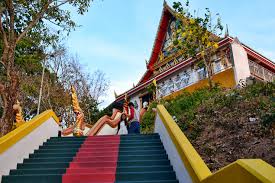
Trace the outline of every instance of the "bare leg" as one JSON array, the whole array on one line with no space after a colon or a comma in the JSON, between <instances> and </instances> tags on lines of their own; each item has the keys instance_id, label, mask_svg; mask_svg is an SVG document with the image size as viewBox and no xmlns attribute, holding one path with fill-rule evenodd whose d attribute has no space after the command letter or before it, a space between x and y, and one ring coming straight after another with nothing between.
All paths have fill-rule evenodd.
<instances>
[{"instance_id":1,"label":"bare leg","mask_svg":"<svg viewBox=\"0 0 275 183\"><path fill-rule=\"evenodd\" d=\"M114 118L116 119L111 119L111 118L107 116L103 116L102 119L101 117L97 123L97 125L89 134L89 136L93 136L97 134L100 129L106 124L110 125L113 128L117 126L120 120L120 117ZM120 115L121 113L116 112L116 115Z\"/></svg>"}]
</instances>

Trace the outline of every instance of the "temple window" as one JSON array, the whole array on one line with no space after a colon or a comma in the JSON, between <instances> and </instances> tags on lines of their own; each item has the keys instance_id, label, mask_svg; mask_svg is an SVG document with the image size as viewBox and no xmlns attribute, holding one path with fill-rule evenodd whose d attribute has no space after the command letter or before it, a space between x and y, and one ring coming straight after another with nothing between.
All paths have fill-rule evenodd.
<instances>
[{"instance_id":1,"label":"temple window","mask_svg":"<svg viewBox=\"0 0 275 183\"><path fill-rule=\"evenodd\" d=\"M199 68L197 71L198 76L198 80L202 80L206 78L206 71L204 67L203 68Z\"/></svg>"},{"instance_id":2,"label":"temple window","mask_svg":"<svg viewBox=\"0 0 275 183\"><path fill-rule=\"evenodd\" d=\"M221 71L222 69L223 71L223 67L220 60L216 60L218 61L215 61L213 65L214 67L214 73L217 73Z\"/></svg>"},{"instance_id":3,"label":"temple window","mask_svg":"<svg viewBox=\"0 0 275 183\"><path fill-rule=\"evenodd\" d=\"M170 93L174 91L174 84L172 80L172 78L170 78L168 82L168 88Z\"/></svg>"},{"instance_id":4,"label":"temple window","mask_svg":"<svg viewBox=\"0 0 275 183\"><path fill-rule=\"evenodd\" d=\"M182 88L181 85L181 77L178 75L180 74L178 74L175 79L175 86L177 87L177 91L178 90Z\"/></svg>"},{"instance_id":5,"label":"temple window","mask_svg":"<svg viewBox=\"0 0 275 183\"><path fill-rule=\"evenodd\" d=\"M190 80L191 73L187 71L184 71L183 75L182 76L182 81L181 79L182 83L182 87L184 87L188 85Z\"/></svg>"}]
</instances>

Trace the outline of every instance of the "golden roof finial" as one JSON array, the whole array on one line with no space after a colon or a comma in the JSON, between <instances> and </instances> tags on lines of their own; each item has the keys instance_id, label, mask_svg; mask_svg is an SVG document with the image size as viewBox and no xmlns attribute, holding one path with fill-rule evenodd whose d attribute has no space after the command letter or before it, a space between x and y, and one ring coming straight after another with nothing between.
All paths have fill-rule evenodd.
<instances>
[{"instance_id":1,"label":"golden roof finial","mask_svg":"<svg viewBox=\"0 0 275 183\"><path fill-rule=\"evenodd\" d=\"M24 122L25 124L25 121L23 117L22 111L22 107L20 106L20 102L17 100L16 104L13 105L13 109L16 113L16 120L15 118L16 122L16 127L18 127L22 125Z\"/></svg>"},{"instance_id":2,"label":"golden roof finial","mask_svg":"<svg viewBox=\"0 0 275 183\"><path fill-rule=\"evenodd\" d=\"M146 58L145 60L146 66L150 63L149 62Z\"/></svg>"},{"instance_id":3,"label":"golden roof finial","mask_svg":"<svg viewBox=\"0 0 275 183\"><path fill-rule=\"evenodd\" d=\"M226 23L225 36L223 37L228 37L229 35L228 23L227 25Z\"/></svg>"},{"instance_id":4,"label":"golden roof finial","mask_svg":"<svg viewBox=\"0 0 275 183\"><path fill-rule=\"evenodd\" d=\"M116 99L118 96L115 90L114 89L114 95Z\"/></svg>"}]
</instances>

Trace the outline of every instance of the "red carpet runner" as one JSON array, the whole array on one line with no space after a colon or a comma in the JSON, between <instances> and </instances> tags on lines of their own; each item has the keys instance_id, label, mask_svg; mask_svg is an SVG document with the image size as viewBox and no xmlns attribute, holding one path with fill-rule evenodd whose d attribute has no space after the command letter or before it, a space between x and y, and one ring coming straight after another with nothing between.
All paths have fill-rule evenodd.
<instances>
[{"instance_id":1,"label":"red carpet runner","mask_svg":"<svg viewBox=\"0 0 275 183\"><path fill-rule=\"evenodd\" d=\"M70 164L62 178L62 183L114 183L115 181L117 163L120 140L120 136L91 136L86 138L86 139L80 148L73 160Z\"/></svg>"}]
</instances>

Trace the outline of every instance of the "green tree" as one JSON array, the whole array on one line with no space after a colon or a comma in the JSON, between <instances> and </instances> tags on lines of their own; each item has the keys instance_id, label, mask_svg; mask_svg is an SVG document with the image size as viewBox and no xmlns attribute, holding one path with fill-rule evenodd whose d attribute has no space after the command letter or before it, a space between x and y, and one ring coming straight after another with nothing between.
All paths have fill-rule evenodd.
<instances>
[{"instance_id":1,"label":"green tree","mask_svg":"<svg viewBox=\"0 0 275 183\"><path fill-rule=\"evenodd\" d=\"M208 80L210 88L214 87L212 79L213 76L212 61L211 57L215 54L218 48L218 42L221 38L218 36L222 34L223 27L221 24L221 20L218 13L214 18L208 8L205 9L204 18L198 16L196 10L193 15L190 11L189 1L187 0L183 6L181 2L174 2L173 7L176 12L176 16L180 21L180 25L179 25L176 33L178 38L174 41L174 45L179 49L183 50L183 54L185 58L193 57L196 59L203 61L203 67L205 67L208 76Z\"/></svg>"},{"instance_id":2,"label":"green tree","mask_svg":"<svg viewBox=\"0 0 275 183\"><path fill-rule=\"evenodd\" d=\"M15 66L16 48L23 40L27 39L31 41L35 41L39 40L42 46L51 44L59 38L61 31L68 33L76 27L76 23L71 18L71 12L63 7L67 4L66 8L70 5L76 8L79 14L83 14L88 10L91 0L12 0L2 0L0 3L0 33L2 52L0 60L1 65L4 69L4 72L0 74L4 77L0 81L0 94L3 112L0 120L1 136L7 133L11 130L14 119L13 112L13 105L18 97L19 91L19 77L17 68ZM49 28L49 24L54 24L56 29L55 31Z\"/></svg>"}]
</instances>

